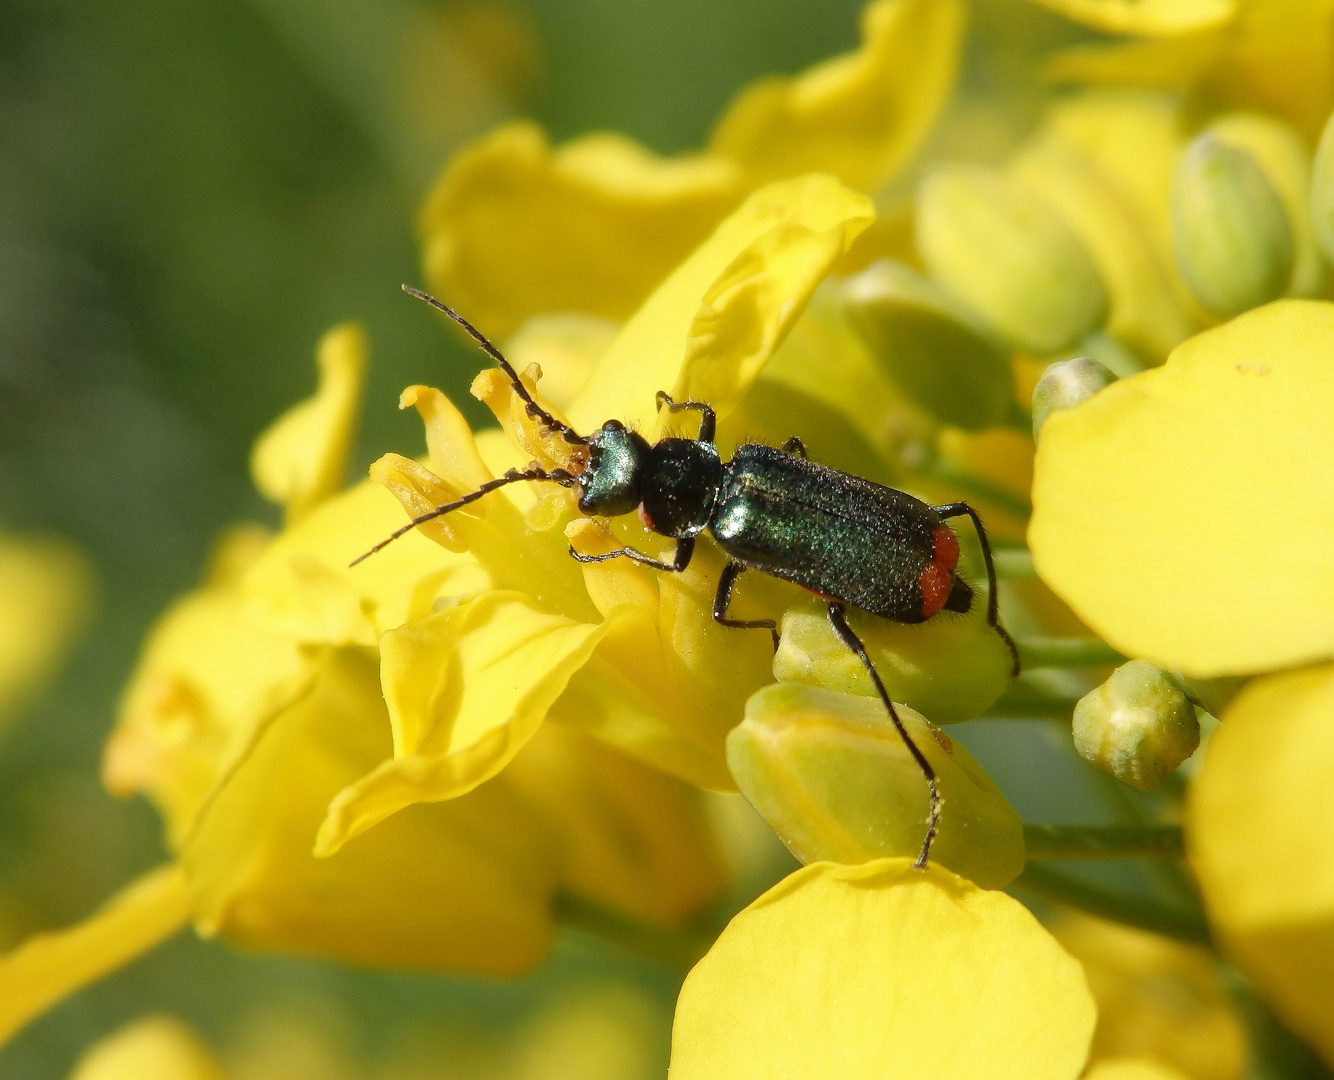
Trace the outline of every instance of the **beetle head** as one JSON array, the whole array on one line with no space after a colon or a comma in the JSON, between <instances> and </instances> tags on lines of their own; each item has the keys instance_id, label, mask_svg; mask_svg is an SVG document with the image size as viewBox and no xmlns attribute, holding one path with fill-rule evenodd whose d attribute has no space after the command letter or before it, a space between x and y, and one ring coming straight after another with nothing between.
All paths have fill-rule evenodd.
<instances>
[{"instance_id":1,"label":"beetle head","mask_svg":"<svg viewBox=\"0 0 1334 1080\"><path fill-rule=\"evenodd\" d=\"M588 439L590 457L588 465L578 477L581 493L578 504L582 513L606 516L616 516L630 512L639 505L643 464L650 448L645 438L615 420L609 420Z\"/></svg>"}]
</instances>

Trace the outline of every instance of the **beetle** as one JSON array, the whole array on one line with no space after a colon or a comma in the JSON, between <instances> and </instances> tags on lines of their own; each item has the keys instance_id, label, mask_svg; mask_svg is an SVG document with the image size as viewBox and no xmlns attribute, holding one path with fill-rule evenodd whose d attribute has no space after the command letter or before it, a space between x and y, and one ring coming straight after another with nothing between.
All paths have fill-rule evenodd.
<instances>
[{"instance_id":1,"label":"beetle","mask_svg":"<svg viewBox=\"0 0 1334 1080\"><path fill-rule=\"evenodd\" d=\"M865 646L846 618L849 606L898 623L921 623L944 611L968 613L974 601L973 588L958 575L959 543L947 520L967 516L977 533L988 579L987 622L1008 645L1018 675L1019 656L1011 636L999 625L995 569L986 531L976 510L963 501L935 507L906 493L808 460L802 441L793 437L781 448L755 443L740 445L725 463L715 445L716 413L706 402L673 400L665 391L657 394L658 409L700 414L696 438L666 437L652 443L617 419L609 419L593 434L583 437L536 402L502 353L466 319L436 298L404 284L404 291L436 308L460 326L504 372L530 417L541 421L543 435L559 434L571 447L570 468L514 468L460 498L419 515L353 561L354 566L415 527L467 505L500 488L514 483L544 481L579 490L578 507L582 513L610 518L636 511L648 530L676 541L671 561L662 561L628 546L598 556L569 551L582 564L624 557L661 572L682 572L689 566L698 537L707 532L728 557L715 593L713 619L728 627L769 630L776 651L781 640L774 619L742 620L728 616L738 576L749 569L795 583L823 597L835 635L858 657L902 740L930 787L930 808L926 832L915 867L925 867L939 824L941 802L935 771L902 722Z\"/></svg>"}]
</instances>

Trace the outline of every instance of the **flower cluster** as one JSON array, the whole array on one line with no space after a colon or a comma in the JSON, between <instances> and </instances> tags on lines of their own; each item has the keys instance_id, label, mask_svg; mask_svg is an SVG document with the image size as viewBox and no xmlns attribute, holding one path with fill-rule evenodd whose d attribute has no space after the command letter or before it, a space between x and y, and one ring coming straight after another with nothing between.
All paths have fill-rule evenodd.
<instances>
[{"instance_id":1,"label":"flower cluster","mask_svg":"<svg viewBox=\"0 0 1334 1080\"><path fill-rule=\"evenodd\" d=\"M1330 551L1334 306L1321 298L1334 248L1334 133L1313 160L1309 142L1334 104L1334 48L1327 4L1223 0L1042 0L1065 16L1126 40L1063 52L1049 61L1053 77L1076 84L1000 162L984 166L918 155L955 85L966 21L962 0L873 0L858 51L744 90L699 152L665 160L616 135L587 136L554 149L535 125L511 122L457 155L429 197L420 223L428 284L505 349L526 393L490 368L471 387L498 425L476 433L445 394L413 385L400 398L425 424L425 454L380 458L367 481L343 489L368 350L356 326L334 328L319 345L319 388L260 437L252 461L256 487L284 511L282 531L241 524L220 540L202 584L165 614L146 644L103 759L110 790L148 795L162 815L172 860L70 932L35 939L0 961L0 1033L187 924L237 945L381 966L510 975L540 963L560 915L575 907L640 927L698 928L728 883L705 791L741 792L804 865L736 914L684 981L673 1034L673 1078L910 1076L1232 1078L1240 1071L1244 1037L1208 963L1182 946L1067 921L1050 930L1004 888L1013 884L1148 925L1033 863L1074 853L1172 854L1184 761L1219 719L1184 801L1184 840L1215 944L1295 1032L1334 1062L1334 844L1327 832L1334 685ZM737 588L737 617L776 623L781 637L718 625L712 605L725 558L707 541L679 574L603 557L626 546L662 559L668 543L632 516L588 518L566 487L513 484L429 521L352 566L402 524L517 471L581 467L541 412L584 434L615 418L652 440L679 430L657 393L717 409L719 450L800 436L813 459L942 504L967 499L988 521L1024 676L978 601L912 626L852 615L913 744L895 732L865 670L806 592L752 573ZM986 716L1070 716L1079 753L1135 788L1165 788L1160 821L1121 831L1031 829L947 725ZM1173 1025L1144 1022L1125 986L1145 977L1197 995ZM929 865L915 866L930 802L914 746L934 768L944 808ZM981 580L983 539L960 529L965 572ZM197 1054L186 1034L149 1026L131 1035Z\"/></svg>"}]
</instances>

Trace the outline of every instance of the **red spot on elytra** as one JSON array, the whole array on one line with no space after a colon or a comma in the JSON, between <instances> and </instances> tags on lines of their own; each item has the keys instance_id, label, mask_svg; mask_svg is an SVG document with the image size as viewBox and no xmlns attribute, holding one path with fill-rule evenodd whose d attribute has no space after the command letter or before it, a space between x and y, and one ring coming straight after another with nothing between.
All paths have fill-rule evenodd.
<instances>
[{"instance_id":1,"label":"red spot on elytra","mask_svg":"<svg viewBox=\"0 0 1334 1080\"><path fill-rule=\"evenodd\" d=\"M932 538L933 549L931 562L924 569L919 579L919 584L923 598L921 612L923 618L930 618L942 609L949 597L952 587L953 572L957 566L959 557L959 547L957 538L947 526L941 524L934 532Z\"/></svg>"}]
</instances>

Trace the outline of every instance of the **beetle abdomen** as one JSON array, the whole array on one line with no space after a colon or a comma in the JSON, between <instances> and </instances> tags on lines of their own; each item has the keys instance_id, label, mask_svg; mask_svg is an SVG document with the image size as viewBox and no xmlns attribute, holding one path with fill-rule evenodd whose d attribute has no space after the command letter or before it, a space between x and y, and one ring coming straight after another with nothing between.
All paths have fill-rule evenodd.
<instances>
[{"instance_id":1,"label":"beetle abdomen","mask_svg":"<svg viewBox=\"0 0 1334 1080\"><path fill-rule=\"evenodd\" d=\"M919 622L938 611L948 600L958 548L952 533L927 504L903 492L822 466L764 445L750 444L740 447L726 467L710 530L720 545L732 557L747 566L898 622Z\"/></svg>"}]
</instances>

